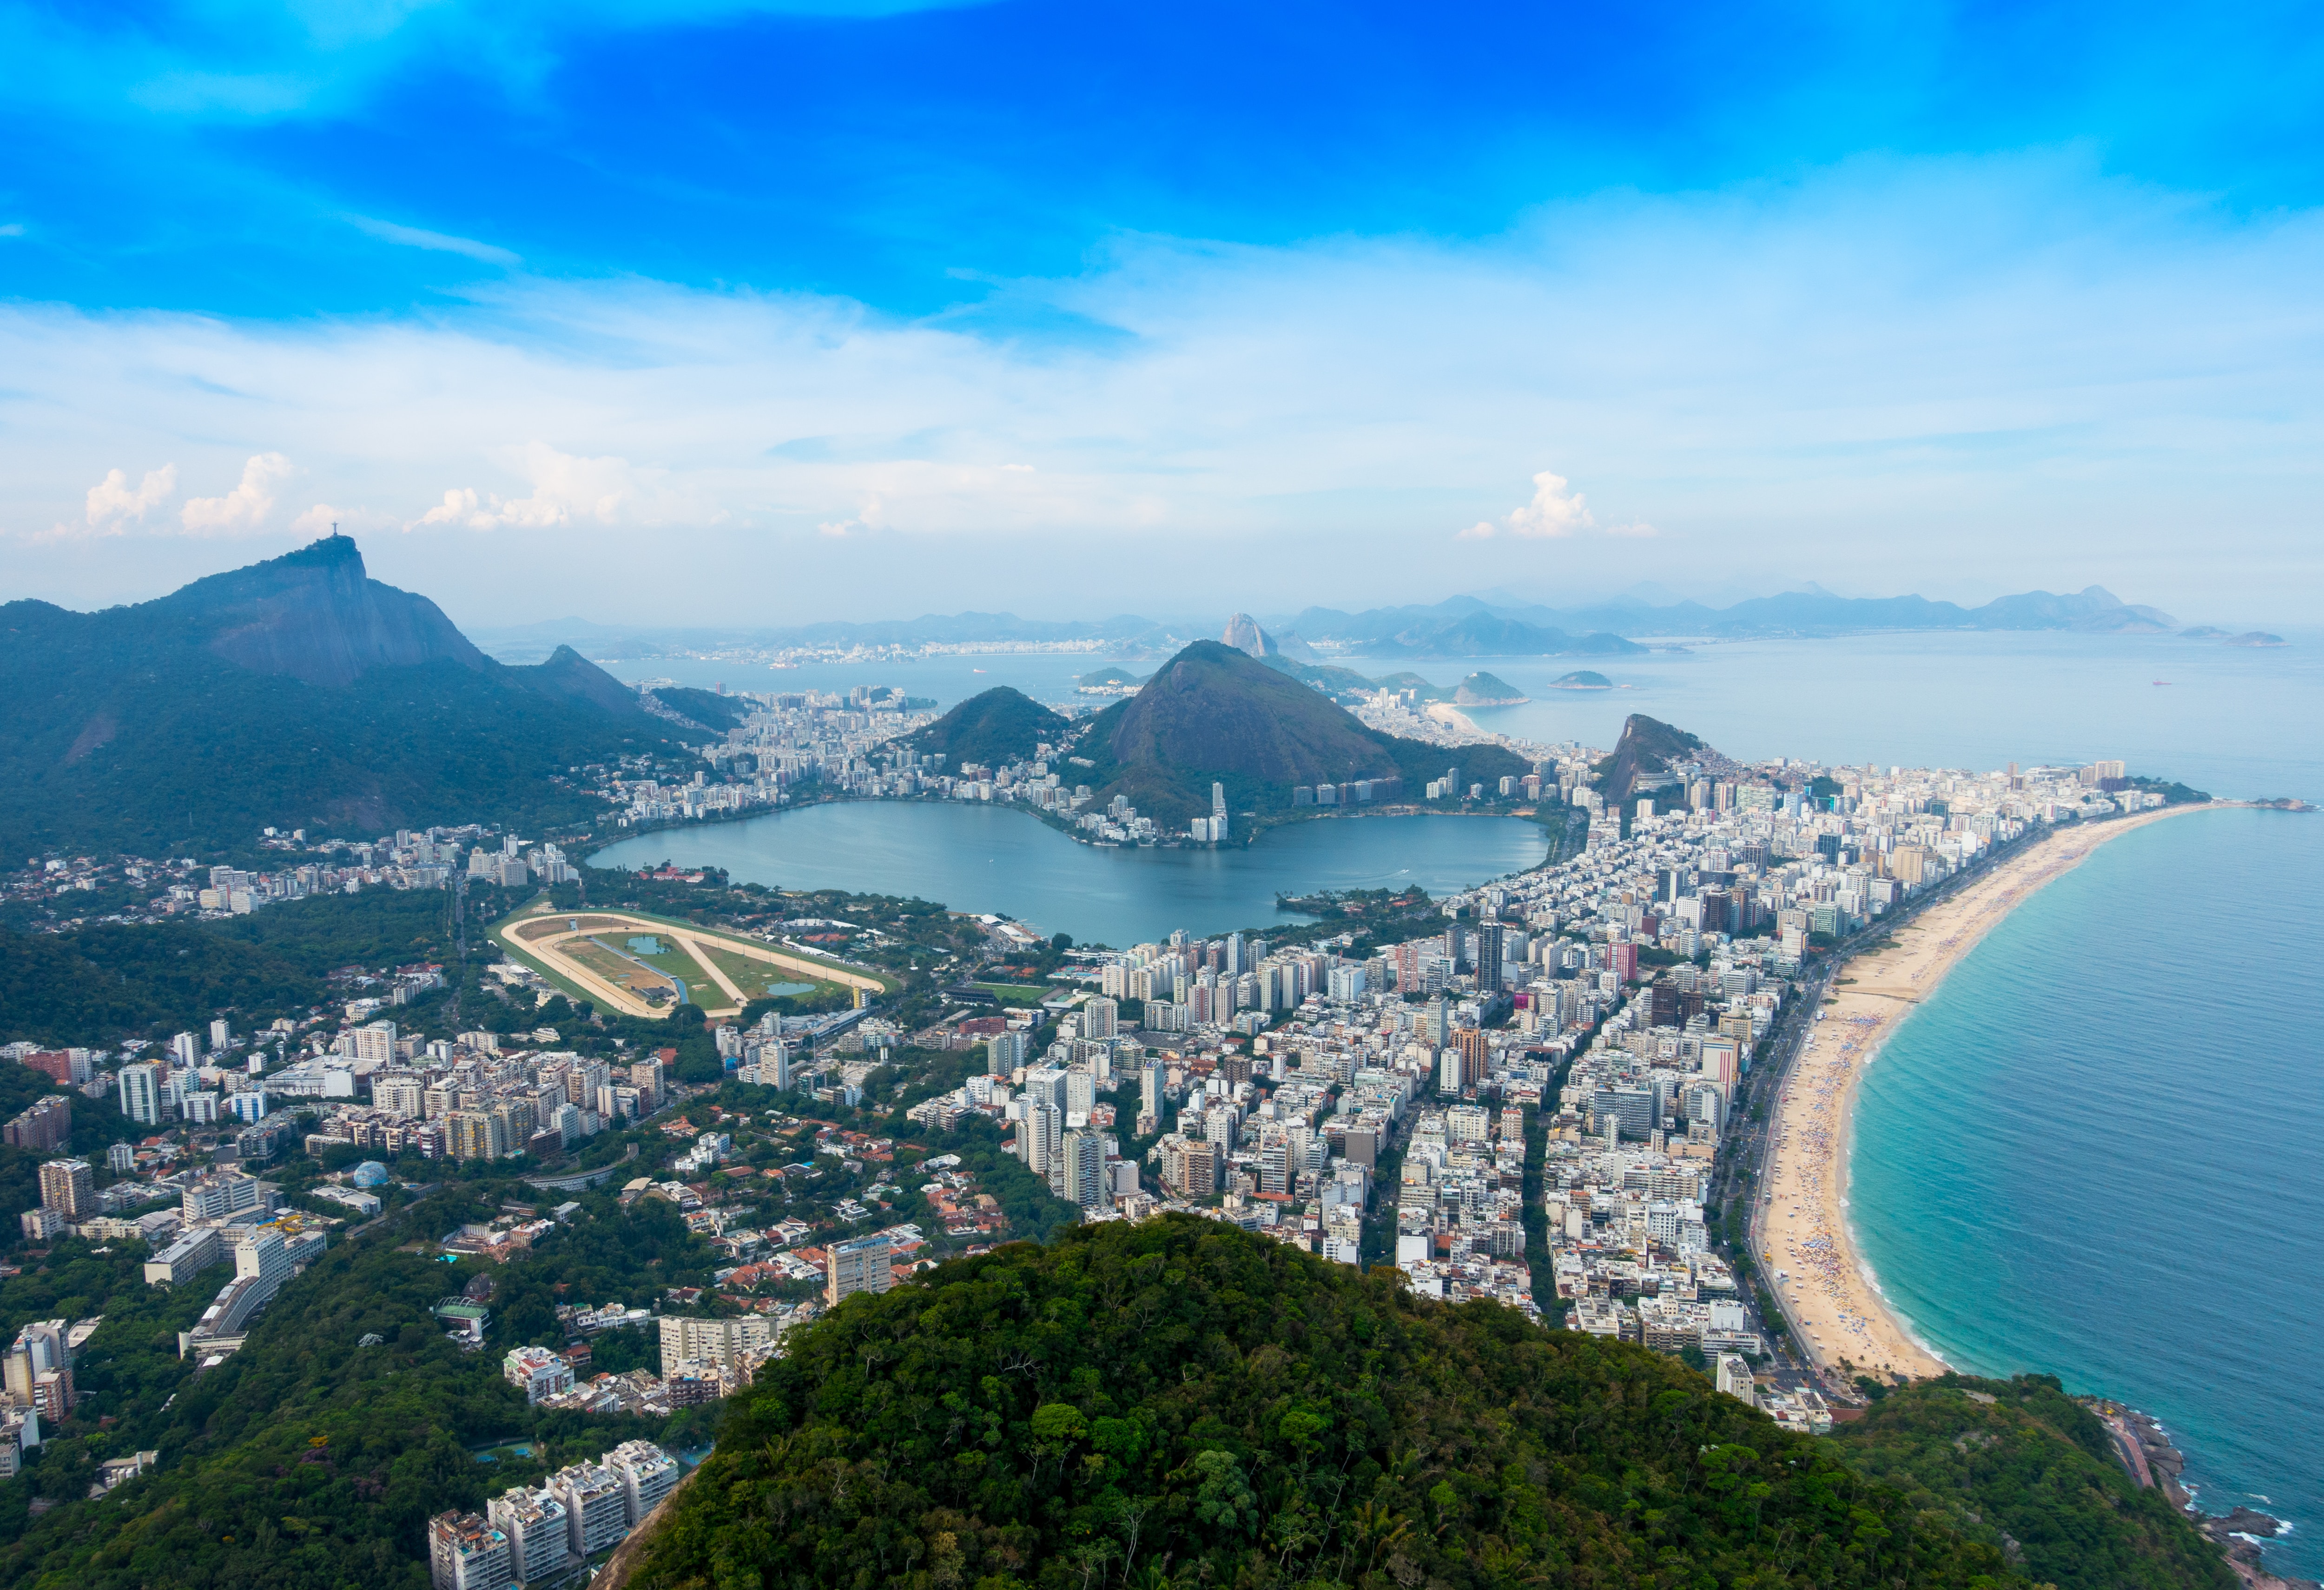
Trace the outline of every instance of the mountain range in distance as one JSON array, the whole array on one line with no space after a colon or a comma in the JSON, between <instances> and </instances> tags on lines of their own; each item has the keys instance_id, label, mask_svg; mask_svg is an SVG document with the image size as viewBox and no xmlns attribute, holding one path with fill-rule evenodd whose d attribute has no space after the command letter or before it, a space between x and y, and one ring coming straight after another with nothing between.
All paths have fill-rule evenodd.
<instances>
[{"instance_id":1,"label":"mountain range in distance","mask_svg":"<svg viewBox=\"0 0 2324 1590\"><path fill-rule=\"evenodd\" d=\"M1407 694L1419 705L1448 704L1459 707L1496 707L1523 705L1530 698L1490 672L1472 672L1451 687L1440 686L1408 670L1372 678L1343 667L1301 661L1289 654L1253 618L1239 613L1229 617L1220 642L1318 690L1342 706L1357 706L1384 689ZM1110 665L1075 678L1076 687L1084 694L1133 695L1155 676L1139 676L1119 667Z\"/></svg>"},{"instance_id":2,"label":"mountain range in distance","mask_svg":"<svg viewBox=\"0 0 2324 1590\"><path fill-rule=\"evenodd\" d=\"M1967 631L2172 633L2248 646L2281 644L2281 638L2257 631L2236 633L2208 625L2186 627L2157 607L2126 603L2095 584L2077 593L2024 592L1970 607L1914 596L1877 598L1842 597L1814 587L1718 606L1637 594L1570 607L1526 603L1505 593L1454 596L1442 602L1349 612L1315 605L1263 619L1277 652L1293 661L1314 663L1332 654L1417 660L1501 656L1619 657L1646 650L1640 640L1808 638L1895 631ZM1214 627L1127 615L1092 620L1051 621L968 612L909 619L760 627L616 626L570 619L477 632L493 654L515 662L540 658L564 643L600 660L640 659L696 650L1101 642L1121 657L1161 659Z\"/></svg>"}]
</instances>

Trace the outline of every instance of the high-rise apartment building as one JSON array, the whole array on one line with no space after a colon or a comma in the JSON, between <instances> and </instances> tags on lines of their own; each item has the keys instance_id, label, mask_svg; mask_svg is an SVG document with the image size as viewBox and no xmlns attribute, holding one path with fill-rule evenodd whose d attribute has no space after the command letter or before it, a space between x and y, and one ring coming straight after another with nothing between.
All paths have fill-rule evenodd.
<instances>
[{"instance_id":1,"label":"high-rise apartment building","mask_svg":"<svg viewBox=\"0 0 2324 1590\"><path fill-rule=\"evenodd\" d=\"M1065 1132L1059 1159L1063 1185L1058 1191L1061 1197L1088 1211L1105 1207L1111 1205L1111 1188L1105 1171L1102 1134L1093 1131L1079 1130Z\"/></svg>"},{"instance_id":2,"label":"high-rise apartment building","mask_svg":"<svg viewBox=\"0 0 2324 1590\"><path fill-rule=\"evenodd\" d=\"M119 1107L126 1118L137 1124L158 1127L162 1122L161 1087L161 1067L146 1061L124 1066L118 1075Z\"/></svg>"},{"instance_id":3,"label":"high-rise apartment building","mask_svg":"<svg viewBox=\"0 0 2324 1590\"><path fill-rule=\"evenodd\" d=\"M49 1153L69 1143L71 1134L71 1101L68 1095L51 1095L43 1096L0 1129L0 1142L37 1153Z\"/></svg>"},{"instance_id":4,"label":"high-rise apartment building","mask_svg":"<svg viewBox=\"0 0 2324 1590\"><path fill-rule=\"evenodd\" d=\"M429 1527L429 1561L432 1590L502 1590L514 1582L510 1537L502 1530L477 1515L448 1512L431 1519Z\"/></svg>"},{"instance_id":5,"label":"high-rise apartment building","mask_svg":"<svg viewBox=\"0 0 2324 1590\"><path fill-rule=\"evenodd\" d=\"M744 1350L764 1345L771 1339L771 1327L765 1317L754 1315L731 1318L702 1318L664 1316L659 1322L661 1370L665 1377L675 1373L678 1365L690 1361L713 1364L727 1368L734 1367Z\"/></svg>"},{"instance_id":6,"label":"high-rise apartment building","mask_svg":"<svg viewBox=\"0 0 2324 1590\"><path fill-rule=\"evenodd\" d=\"M629 1530L627 1485L620 1475L597 1464L575 1464L551 1475L548 1483L567 1511L568 1548L576 1556L587 1558L619 1542Z\"/></svg>"},{"instance_id":7,"label":"high-rise apartment building","mask_svg":"<svg viewBox=\"0 0 2324 1590\"><path fill-rule=\"evenodd\" d=\"M826 1300L835 1305L856 1292L882 1293L893 1285L890 1239L884 1234L875 1234L831 1244L827 1251Z\"/></svg>"},{"instance_id":8,"label":"high-rise apartment building","mask_svg":"<svg viewBox=\"0 0 2324 1590\"><path fill-rule=\"evenodd\" d=\"M1498 994L1504 986L1502 966L1504 934L1502 923L1489 921L1480 925L1477 932L1476 981L1479 992Z\"/></svg>"},{"instance_id":9,"label":"high-rise apartment building","mask_svg":"<svg viewBox=\"0 0 2324 1590\"><path fill-rule=\"evenodd\" d=\"M58 1212L67 1222L77 1223L95 1214L97 1208L91 1166L79 1160L58 1160L46 1162L41 1167L39 1177L42 1206Z\"/></svg>"},{"instance_id":10,"label":"high-rise apartment building","mask_svg":"<svg viewBox=\"0 0 2324 1590\"><path fill-rule=\"evenodd\" d=\"M402 1118L415 1120L424 1118L426 1085L423 1077L416 1072L401 1072L375 1076L373 1082L373 1097L375 1107Z\"/></svg>"},{"instance_id":11,"label":"high-rise apartment building","mask_svg":"<svg viewBox=\"0 0 2324 1590\"><path fill-rule=\"evenodd\" d=\"M605 1465L622 1480L630 1527L634 1530L675 1487L680 1476L678 1464L660 1447L642 1440L632 1440L622 1443L605 1456Z\"/></svg>"},{"instance_id":12,"label":"high-rise apartment building","mask_svg":"<svg viewBox=\"0 0 2324 1590\"><path fill-rule=\"evenodd\" d=\"M508 1537L513 1583L520 1585L540 1584L559 1576L570 1569L569 1524L563 1503L546 1484L537 1487L515 1486L491 1500L487 1508L487 1521Z\"/></svg>"}]
</instances>

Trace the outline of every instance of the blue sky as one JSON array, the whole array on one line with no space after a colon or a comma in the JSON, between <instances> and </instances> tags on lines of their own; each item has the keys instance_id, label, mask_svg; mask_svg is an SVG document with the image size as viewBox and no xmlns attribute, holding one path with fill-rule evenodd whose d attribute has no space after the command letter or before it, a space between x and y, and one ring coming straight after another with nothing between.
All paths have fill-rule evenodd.
<instances>
[{"instance_id":1,"label":"blue sky","mask_svg":"<svg viewBox=\"0 0 2324 1590\"><path fill-rule=\"evenodd\" d=\"M2198 618L2297 619L2317 597L2322 30L2295 7L1554 7L987 5L258 5L0 7L0 562L6 591L81 604L134 598L346 523L383 577L429 591L467 624L554 616L785 620L982 605L1048 614L1385 602L1499 585L1557 601L1647 580L1711 596L1817 580L1838 590L1963 596L2097 582ZM696 576L644 588L625 571L641 553Z\"/></svg>"}]
</instances>

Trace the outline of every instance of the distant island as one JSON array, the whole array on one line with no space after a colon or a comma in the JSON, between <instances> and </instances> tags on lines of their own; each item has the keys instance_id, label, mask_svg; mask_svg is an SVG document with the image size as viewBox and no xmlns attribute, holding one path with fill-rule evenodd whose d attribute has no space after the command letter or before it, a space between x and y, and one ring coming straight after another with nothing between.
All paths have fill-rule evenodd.
<instances>
[{"instance_id":1,"label":"distant island","mask_svg":"<svg viewBox=\"0 0 2324 1590\"><path fill-rule=\"evenodd\" d=\"M2289 643L2280 635L2255 631L2236 635L2227 639L2225 643L2233 647L2254 648L2282 647Z\"/></svg>"},{"instance_id":2,"label":"distant island","mask_svg":"<svg viewBox=\"0 0 2324 1590\"><path fill-rule=\"evenodd\" d=\"M1613 689L1612 682L1604 675L1590 670L1579 670L1565 674L1551 683L1550 689L1571 690L1594 690Z\"/></svg>"}]
</instances>

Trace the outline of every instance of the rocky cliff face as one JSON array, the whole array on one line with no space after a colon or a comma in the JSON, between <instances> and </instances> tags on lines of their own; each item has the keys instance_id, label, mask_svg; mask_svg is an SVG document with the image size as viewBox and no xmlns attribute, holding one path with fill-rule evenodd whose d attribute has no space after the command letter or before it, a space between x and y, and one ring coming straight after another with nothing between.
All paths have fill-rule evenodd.
<instances>
[{"instance_id":1,"label":"rocky cliff face","mask_svg":"<svg viewBox=\"0 0 2324 1590\"><path fill-rule=\"evenodd\" d=\"M291 676L311 685L346 686L374 670L447 661L481 671L487 661L431 600L370 579L353 540L336 534L278 559L199 580L147 607L155 619L208 631L207 648L216 655L257 673Z\"/></svg>"},{"instance_id":2,"label":"rocky cliff face","mask_svg":"<svg viewBox=\"0 0 2324 1590\"><path fill-rule=\"evenodd\" d=\"M1222 643L1254 658L1262 658L1277 654L1277 646L1255 620L1246 614L1237 613L1229 618L1222 638Z\"/></svg>"},{"instance_id":3,"label":"rocky cliff face","mask_svg":"<svg viewBox=\"0 0 2324 1590\"><path fill-rule=\"evenodd\" d=\"M1695 735L1639 713L1628 716L1614 753L1598 765L1600 790L1610 810L1618 810L1630 797L1642 776L1649 778L1663 773L1671 762L1705 749L1704 743Z\"/></svg>"}]
</instances>

